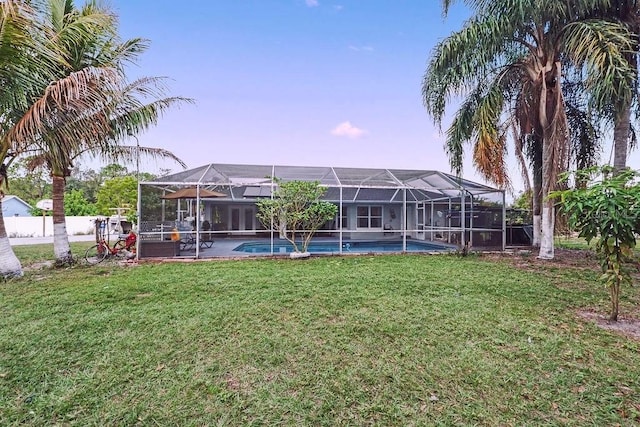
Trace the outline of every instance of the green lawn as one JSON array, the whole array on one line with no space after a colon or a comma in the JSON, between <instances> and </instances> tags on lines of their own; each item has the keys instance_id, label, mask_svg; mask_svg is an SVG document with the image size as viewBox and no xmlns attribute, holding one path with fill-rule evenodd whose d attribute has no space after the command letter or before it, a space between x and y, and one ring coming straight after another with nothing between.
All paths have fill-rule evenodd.
<instances>
[{"instance_id":1,"label":"green lawn","mask_svg":"<svg viewBox=\"0 0 640 427\"><path fill-rule=\"evenodd\" d=\"M575 316L580 307L607 313L607 292L596 282L597 271L552 267L516 269L508 262L491 262L480 257L430 256L321 257L303 261L260 260L151 264L123 268L114 264L29 272L25 278L0 285L0 425L329 425L636 425L640 420L640 343L600 328ZM638 288L625 289L622 311L640 301Z\"/></svg>"},{"instance_id":2,"label":"green lawn","mask_svg":"<svg viewBox=\"0 0 640 427\"><path fill-rule=\"evenodd\" d=\"M589 245L584 238L577 237L571 236L556 236L554 239L555 248L576 249L589 250L593 250L595 247L596 238Z\"/></svg>"}]
</instances>

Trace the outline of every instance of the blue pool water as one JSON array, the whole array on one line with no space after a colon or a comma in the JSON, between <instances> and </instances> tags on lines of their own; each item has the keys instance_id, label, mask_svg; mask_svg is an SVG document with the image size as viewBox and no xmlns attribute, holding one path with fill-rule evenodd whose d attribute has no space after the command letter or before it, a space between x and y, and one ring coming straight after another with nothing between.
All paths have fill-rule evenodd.
<instances>
[{"instance_id":1,"label":"blue pool water","mask_svg":"<svg viewBox=\"0 0 640 427\"><path fill-rule=\"evenodd\" d=\"M389 252L400 252L403 250L402 241L351 241L342 243L342 253L366 253ZM429 242L424 242L408 241L406 247L406 251L414 252L435 251L448 251L453 249L451 247ZM271 253L271 244L268 242L248 242L238 245L233 251L262 254ZM312 253L339 253L339 242L323 241L325 242L313 242L308 246L308 251ZM291 244L287 242L278 241L273 243L273 254L294 252Z\"/></svg>"}]
</instances>

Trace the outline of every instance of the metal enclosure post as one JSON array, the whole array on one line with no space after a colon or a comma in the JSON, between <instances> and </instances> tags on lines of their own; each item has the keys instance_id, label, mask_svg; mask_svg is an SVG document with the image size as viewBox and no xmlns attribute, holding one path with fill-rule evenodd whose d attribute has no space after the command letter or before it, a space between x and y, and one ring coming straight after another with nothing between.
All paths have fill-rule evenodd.
<instances>
[{"instance_id":1,"label":"metal enclosure post","mask_svg":"<svg viewBox=\"0 0 640 427\"><path fill-rule=\"evenodd\" d=\"M461 219L461 233L460 246L462 249L465 245L466 235L466 201L465 194L464 190L461 190L461 213L460 211Z\"/></svg>"},{"instance_id":2,"label":"metal enclosure post","mask_svg":"<svg viewBox=\"0 0 640 427\"><path fill-rule=\"evenodd\" d=\"M270 246L270 250L272 257L274 254L274 219L273 215L271 215ZM275 171L273 165L272 168L272 173L270 187L270 197L272 201L274 198L274 188L275 190L274 181L274 175Z\"/></svg>"},{"instance_id":3,"label":"metal enclosure post","mask_svg":"<svg viewBox=\"0 0 640 427\"><path fill-rule=\"evenodd\" d=\"M342 185L340 185L339 190L340 197L339 204L339 210L338 214L339 218L338 222L339 230L339 254L343 254L343 225L342 221L343 215L343 189Z\"/></svg>"},{"instance_id":4,"label":"metal enclosure post","mask_svg":"<svg viewBox=\"0 0 640 427\"><path fill-rule=\"evenodd\" d=\"M139 260L140 246L140 242L141 238L140 234L141 226L140 227L141 221L141 204L142 206L141 199L141 184L138 179L137 191L138 196L137 203L137 212L136 219L137 223L136 252L136 260Z\"/></svg>"},{"instance_id":5,"label":"metal enclosure post","mask_svg":"<svg viewBox=\"0 0 640 427\"><path fill-rule=\"evenodd\" d=\"M446 219L447 223L447 243L451 243L451 220L452 206L451 199L449 196L448 203L448 214L445 219Z\"/></svg>"},{"instance_id":6,"label":"metal enclosure post","mask_svg":"<svg viewBox=\"0 0 640 427\"><path fill-rule=\"evenodd\" d=\"M470 224L469 229L470 227L469 247L473 247L473 233L474 227L473 223L474 211L474 198L472 194L470 192L470 210L469 214L470 220Z\"/></svg>"},{"instance_id":7,"label":"metal enclosure post","mask_svg":"<svg viewBox=\"0 0 640 427\"><path fill-rule=\"evenodd\" d=\"M505 192L506 191L502 190L502 201L503 205L502 216L502 251L506 251L506 201Z\"/></svg>"},{"instance_id":8,"label":"metal enclosure post","mask_svg":"<svg viewBox=\"0 0 640 427\"><path fill-rule=\"evenodd\" d=\"M195 259L199 258L200 240L200 185L199 182L196 186L196 197L195 220L195 229L196 233L195 246L196 244L195 251Z\"/></svg>"},{"instance_id":9,"label":"metal enclosure post","mask_svg":"<svg viewBox=\"0 0 640 427\"><path fill-rule=\"evenodd\" d=\"M407 190L405 187L403 190L403 227L402 225L403 231L403 244L402 251L404 252L406 251L407 229L407 224L408 220L407 215Z\"/></svg>"},{"instance_id":10,"label":"metal enclosure post","mask_svg":"<svg viewBox=\"0 0 640 427\"><path fill-rule=\"evenodd\" d=\"M431 229L430 236L430 240L433 241L434 239L434 226L435 222L434 213L434 204L433 200L430 200L431 204L430 223L430 231Z\"/></svg>"}]
</instances>

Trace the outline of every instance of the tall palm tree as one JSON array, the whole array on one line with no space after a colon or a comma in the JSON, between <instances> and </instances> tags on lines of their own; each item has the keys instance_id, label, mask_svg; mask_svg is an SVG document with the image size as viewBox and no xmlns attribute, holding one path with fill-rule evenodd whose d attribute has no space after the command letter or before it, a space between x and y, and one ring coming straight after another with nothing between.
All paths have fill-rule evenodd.
<instances>
[{"instance_id":1,"label":"tall palm tree","mask_svg":"<svg viewBox=\"0 0 640 427\"><path fill-rule=\"evenodd\" d=\"M597 18L615 19L628 29L630 38L631 48L625 52L624 57L633 73L633 85L637 89L639 68L640 36L640 3L636 0L613 0L603 6L599 5L593 9L590 16ZM613 100L609 119L613 124L613 162L614 170L619 172L626 167L628 153L631 147L630 142L635 141L632 123L633 106L638 104L638 93L635 89L632 93L633 97L627 97Z\"/></svg>"},{"instance_id":2,"label":"tall palm tree","mask_svg":"<svg viewBox=\"0 0 640 427\"><path fill-rule=\"evenodd\" d=\"M34 141L39 154L34 160L45 165L51 173L53 183L52 187L55 261L58 266L73 263L66 228L64 209L64 193L66 180L70 175L74 159L81 154L87 152L114 160L127 157L128 150L119 148L119 142L125 137L136 134L154 124L163 111L184 99L176 97L165 97L162 78L142 78L130 83L125 82L124 64L135 59L137 55L145 50L146 42L138 38L120 42L116 33L116 19L112 12L93 1L89 1L78 11L71 0L48 0L46 12L47 22L52 31L49 39L63 55L65 63L55 71L65 76L88 69L112 70L116 75L116 83L112 85L98 86L99 96L87 101L81 116L71 120L67 108L57 108L50 113L47 130ZM141 147L136 154L171 157L184 166L182 162L166 150ZM84 130L81 134L67 134L68 127Z\"/></svg>"},{"instance_id":3,"label":"tall palm tree","mask_svg":"<svg viewBox=\"0 0 640 427\"><path fill-rule=\"evenodd\" d=\"M517 118L522 132L533 142L533 157L539 160L539 167L534 163L534 170L541 170L539 188L534 172L534 194L537 187L542 197L540 259L554 258L553 236L555 219L552 201L546 197L553 189L559 172L566 163L569 153L569 130L565 100L561 88L563 79L562 66L567 62L577 69L584 70L587 77L586 85L596 103L602 105L613 96L629 97L629 74L622 53L629 45L626 29L615 22L583 19L581 12L597 0L559 2L555 0L468 0L475 14L462 28L438 44L428 67L423 83L423 100L428 111L440 125L451 96L465 93L471 86L470 104L463 104L447 133L446 146L454 171L461 172L464 143L474 140L474 163L482 173L496 183L507 183L508 179L504 171L505 131L498 126L507 100L512 100L518 107L517 112L507 111L510 115ZM445 12L453 0L444 0Z\"/></svg>"},{"instance_id":4,"label":"tall palm tree","mask_svg":"<svg viewBox=\"0 0 640 427\"><path fill-rule=\"evenodd\" d=\"M74 161L79 157L86 154L113 162L132 162L139 157L172 159L185 168L184 162L167 150L150 147L127 146L119 143L130 135L133 135L155 123L162 112L177 102L183 101L182 98L155 98L148 102L140 97L138 92L155 93L153 84L158 83L158 79L144 78L117 89L104 99L105 103L94 101L86 115L81 121L66 120L66 114L62 111L61 120L57 121L42 138L34 144L30 163L31 167L44 166L50 171L53 182L52 190L54 231L54 253L57 265L73 263L66 231L64 208L64 196L66 180L70 175ZM82 128L88 134L66 141L64 147L56 143L60 132L64 133L67 127Z\"/></svg>"},{"instance_id":5,"label":"tall palm tree","mask_svg":"<svg viewBox=\"0 0 640 427\"><path fill-rule=\"evenodd\" d=\"M56 81L56 76L50 73L53 64L59 63L61 59L57 52L48 45L44 29L40 23L38 10L34 7L40 4L36 1L3 0L0 5L0 200L8 187L7 169L10 162L32 139L35 133L42 129L46 114L46 108L31 110L29 115L24 114L35 99L40 96L43 100L40 106L45 106L48 102L55 103L61 100L61 96L69 87L63 82L47 86L48 82ZM22 267L10 245L0 208L0 276L5 277L22 276ZM43 96L42 89L43 85L47 88Z\"/></svg>"},{"instance_id":6,"label":"tall palm tree","mask_svg":"<svg viewBox=\"0 0 640 427\"><path fill-rule=\"evenodd\" d=\"M139 98L132 100L137 95L157 92L143 84L126 84L122 68L98 66L98 63L76 68L72 59L83 61L99 47L97 56L107 62L107 58L117 56L124 60L140 51L135 43L115 44L116 39L107 31L114 18L107 13L93 13L90 8L96 5L91 1L87 16L69 15L74 24L61 33L58 19L70 5L71 1L17 0L0 1L0 84L0 189L6 188L7 178L6 171L11 161L35 145L50 153L50 158L57 162L80 145L98 147L105 152L113 151L114 144L125 132L129 135L153 122L171 99L156 100L148 105L141 103ZM11 248L0 210L0 275L6 277L22 275L22 268ZM82 41L91 40L94 46ZM57 166L65 167L62 160ZM59 41L64 35L66 42Z\"/></svg>"}]
</instances>

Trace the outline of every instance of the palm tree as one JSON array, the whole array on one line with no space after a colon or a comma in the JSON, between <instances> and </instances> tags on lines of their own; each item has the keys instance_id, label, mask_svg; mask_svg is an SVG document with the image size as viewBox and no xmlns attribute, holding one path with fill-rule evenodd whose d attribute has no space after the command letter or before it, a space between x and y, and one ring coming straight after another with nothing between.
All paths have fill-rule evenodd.
<instances>
[{"instance_id":1,"label":"palm tree","mask_svg":"<svg viewBox=\"0 0 640 427\"><path fill-rule=\"evenodd\" d=\"M175 103L184 100L180 98L157 98L147 102L139 97L137 92L154 93L151 83L158 83L156 79L145 78L118 89L106 99L107 103L102 105L94 100L91 110L81 121L64 121L66 116L62 111L62 119L49 129L48 133L34 144L29 164L33 168L44 165L50 172L53 182L52 191L54 231L54 251L57 266L73 263L66 229L64 211L64 196L66 180L70 175L73 164L78 157L87 154L105 160L119 162L132 162L140 156L152 158L166 158L174 160L184 168L184 162L167 150L150 147L127 146L118 143L129 135L137 133L155 123L161 113ZM66 144L62 147L55 142L64 136L57 135L69 126L82 128L89 134L70 140L65 140ZM57 136L50 140L51 135Z\"/></svg>"},{"instance_id":2,"label":"palm tree","mask_svg":"<svg viewBox=\"0 0 640 427\"><path fill-rule=\"evenodd\" d=\"M112 63L122 66L124 60L140 52L140 44L134 43L115 44L116 39L107 31L114 19L109 14L96 12L95 3L91 1L85 15L72 14L68 16L63 12L71 6L71 1L18 1L6 0L0 2L0 27L3 31L0 40L0 173L0 189L6 188L7 180L6 170L12 161L34 145L47 152L64 174L64 159L71 158L66 154L80 147L92 147L97 151L105 152L114 151L115 144L125 133L129 135L153 123L161 111L173 102L171 98L157 99L147 104L141 103L139 94L155 94L157 90L143 80L129 84L125 83L122 68L97 66L100 62L77 68L72 60L84 61L93 52L99 52L96 57L108 64L108 58L120 57L121 61ZM22 275L22 267L11 249L0 211L0 275L6 277ZM72 22L61 32L60 22L66 24L65 18ZM66 42L59 41L64 35ZM49 20L42 18L51 15Z\"/></svg>"},{"instance_id":3,"label":"palm tree","mask_svg":"<svg viewBox=\"0 0 640 427\"><path fill-rule=\"evenodd\" d=\"M624 55L626 61L633 74L633 84L635 88L637 84L639 68L638 59L638 53L640 49L640 3L636 0L613 0L607 5L595 8L590 15L597 18L615 19L627 28L629 32L631 47ZM614 124L613 135L613 162L614 170L618 172L626 167L627 156L630 149L630 144L634 139L634 134L632 126L632 115L633 105L638 103L638 92L634 89L632 93L633 97L627 97L613 100L609 120Z\"/></svg>"},{"instance_id":4,"label":"palm tree","mask_svg":"<svg viewBox=\"0 0 640 427\"><path fill-rule=\"evenodd\" d=\"M502 185L509 183L504 168L504 154L506 150L506 131L499 124L507 105L516 105L516 109L507 110L507 115L517 121L521 132L531 143L534 170L541 170L539 185L534 172L534 194L539 189L542 198L540 259L553 259L554 211L552 201L546 197L556 184L558 173L567 162L569 151L569 130L565 100L561 87L563 79L562 66L567 62L587 75L586 85L597 105L601 105L612 96L629 97L629 75L622 53L629 44L626 29L615 22L581 19L579 13L596 1L559 2L555 0L528 1L514 0L470 1L475 16L466 23L464 28L438 43L423 80L423 100L428 111L440 125L450 97L465 92L471 86L470 103L463 103L447 133L446 149L454 172L461 173L464 143L474 141L474 164L489 180ZM445 14L452 1L444 0Z\"/></svg>"},{"instance_id":5,"label":"palm tree","mask_svg":"<svg viewBox=\"0 0 640 427\"><path fill-rule=\"evenodd\" d=\"M8 187L7 169L10 162L29 142L37 130L41 129L46 112L42 110L33 110L30 115L24 115L32 100L42 93L42 86L57 79L49 72L51 65L61 60L58 54L48 45L38 18L38 11L33 7L37 2L5 0L0 3L0 26L2 33L0 40L0 200ZM4 219L0 208L0 276L5 277L22 276L22 267L10 245L4 224ZM65 91L65 84L49 86L43 97L53 102L60 99L60 94Z\"/></svg>"},{"instance_id":6,"label":"palm tree","mask_svg":"<svg viewBox=\"0 0 640 427\"><path fill-rule=\"evenodd\" d=\"M74 159L80 155L87 152L114 160L129 159L130 150L121 148L119 143L123 138L140 132L156 122L160 114L168 108L185 99L174 97L164 97L163 80L158 78L142 78L128 84L124 79L124 63L132 60L146 48L146 43L138 38L121 42L117 38L115 17L108 9L100 7L96 2L90 1L80 10L75 9L71 0L49 0L46 8L47 23L53 31L49 39L63 55L65 63L54 70L64 76L70 76L80 71L90 69L112 70L116 76L115 84L95 87L100 93L92 99L87 99L80 116L71 121L67 108L57 108L50 113L46 132L41 133L35 141L36 152L40 153L31 160L33 165L45 165L51 174L53 182L52 186L55 261L58 266L73 263L66 228L64 212L64 193L66 180L70 175ZM136 154L173 158L184 167L184 163L166 150L140 147ZM81 133L69 134L67 128L82 129Z\"/></svg>"}]
</instances>

